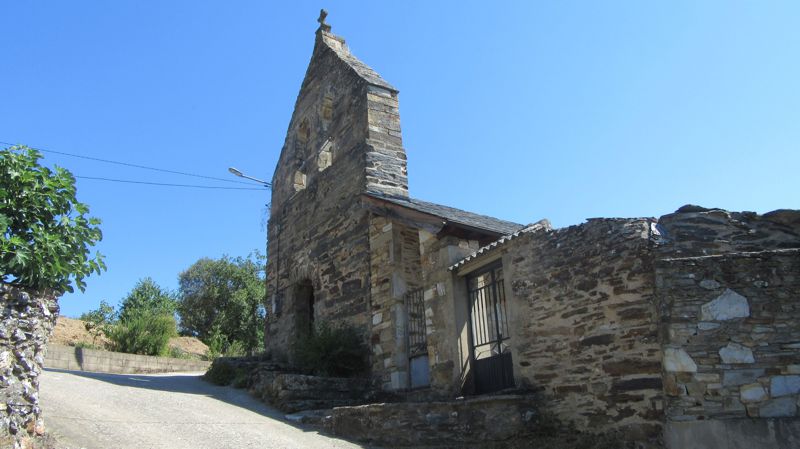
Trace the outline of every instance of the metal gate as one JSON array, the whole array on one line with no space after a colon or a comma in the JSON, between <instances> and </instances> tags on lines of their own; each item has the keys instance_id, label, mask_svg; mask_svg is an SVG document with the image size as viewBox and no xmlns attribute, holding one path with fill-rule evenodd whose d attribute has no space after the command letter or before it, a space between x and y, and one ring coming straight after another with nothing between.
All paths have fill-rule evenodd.
<instances>
[{"instance_id":1,"label":"metal gate","mask_svg":"<svg viewBox=\"0 0 800 449\"><path fill-rule=\"evenodd\" d=\"M493 392L514 386L512 356L507 344L509 336L505 294L503 286L503 270L501 265L495 265L476 273L468 276L471 357L473 364L475 384L475 392L479 394Z\"/></svg>"},{"instance_id":2,"label":"metal gate","mask_svg":"<svg viewBox=\"0 0 800 449\"><path fill-rule=\"evenodd\" d=\"M409 381L411 389L430 385L427 338L425 310L423 289L422 288L405 293L405 304L407 312L407 327L409 367Z\"/></svg>"}]
</instances>

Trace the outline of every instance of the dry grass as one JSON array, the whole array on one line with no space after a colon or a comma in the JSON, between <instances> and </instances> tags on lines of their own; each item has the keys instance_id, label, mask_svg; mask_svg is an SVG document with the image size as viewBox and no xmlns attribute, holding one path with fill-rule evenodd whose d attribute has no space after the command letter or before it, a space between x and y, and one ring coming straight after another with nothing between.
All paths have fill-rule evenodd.
<instances>
[{"instance_id":1,"label":"dry grass","mask_svg":"<svg viewBox=\"0 0 800 449\"><path fill-rule=\"evenodd\" d=\"M59 316L56 323L53 334L50 338L50 344L70 346L76 346L80 345L89 346L96 346L102 348L107 347L109 341L106 337L101 335L95 341L92 336L85 328L83 321L63 316ZM208 347L202 342L194 337L175 337L169 340L169 347L174 348L193 357L201 358L206 354Z\"/></svg>"}]
</instances>

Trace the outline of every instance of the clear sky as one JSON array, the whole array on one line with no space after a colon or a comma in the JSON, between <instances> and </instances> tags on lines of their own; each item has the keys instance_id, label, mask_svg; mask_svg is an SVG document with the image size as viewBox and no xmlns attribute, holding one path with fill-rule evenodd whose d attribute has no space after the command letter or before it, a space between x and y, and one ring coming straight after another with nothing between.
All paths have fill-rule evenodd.
<instances>
[{"instance_id":1,"label":"clear sky","mask_svg":"<svg viewBox=\"0 0 800 449\"><path fill-rule=\"evenodd\" d=\"M4 65L0 75L0 141L234 180L226 170L230 165L258 178L270 180L312 49L320 6L328 9L333 32L346 38L352 52L400 90L400 106L411 196L522 223L548 218L559 228L600 216L661 216L687 203L760 212L800 206L800 2L706 1L646 2L636 1L402 2L121 1L72 1L2 2L0 12L4 27L0 48ZM177 275L200 257L234 256L265 248L266 191L211 190L134 185L80 179L78 195L103 222L104 240L97 248L107 256L108 272L89 278L86 293L65 295L61 301L62 313L71 317L96 307L102 298L116 304L141 277L150 276L164 287L177 288ZM64 166L77 175L157 182L237 187L241 185L141 170L47 153L44 163Z\"/></svg>"}]
</instances>

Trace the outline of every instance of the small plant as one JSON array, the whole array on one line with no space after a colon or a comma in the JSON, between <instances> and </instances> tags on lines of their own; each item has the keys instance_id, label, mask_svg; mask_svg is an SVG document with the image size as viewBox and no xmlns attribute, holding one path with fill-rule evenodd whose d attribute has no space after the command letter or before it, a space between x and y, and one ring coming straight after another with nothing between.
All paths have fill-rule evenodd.
<instances>
[{"instance_id":1,"label":"small plant","mask_svg":"<svg viewBox=\"0 0 800 449\"><path fill-rule=\"evenodd\" d=\"M360 332L349 324L335 326L325 322L320 322L310 333L297 339L293 347L293 351L298 368L303 371L322 376L354 377L367 371L367 355L369 351Z\"/></svg>"},{"instance_id":2,"label":"small plant","mask_svg":"<svg viewBox=\"0 0 800 449\"><path fill-rule=\"evenodd\" d=\"M176 347L169 347L168 350L168 356L172 358L185 359L193 359L192 355Z\"/></svg>"},{"instance_id":3,"label":"small plant","mask_svg":"<svg viewBox=\"0 0 800 449\"><path fill-rule=\"evenodd\" d=\"M86 330L92 337L92 345L96 345L97 338L103 335L107 335L109 328L114 322L116 318L116 313L113 307L104 300L100 302L98 309L85 313L80 316L80 320L84 321L84 326Z\"/></svg>"},{"instance_id":4,"label":"small plant","mask_svg":"<svg viewBox=\"0 0 800 449\"><path fill-rule=\"evenodd\" d=\"M101 346L97 345L93 343L83 342L78 342L76 343L75 343L74 347L78 348L96 350L104 350L105 348Z\"/></svg>"}]
</instances>

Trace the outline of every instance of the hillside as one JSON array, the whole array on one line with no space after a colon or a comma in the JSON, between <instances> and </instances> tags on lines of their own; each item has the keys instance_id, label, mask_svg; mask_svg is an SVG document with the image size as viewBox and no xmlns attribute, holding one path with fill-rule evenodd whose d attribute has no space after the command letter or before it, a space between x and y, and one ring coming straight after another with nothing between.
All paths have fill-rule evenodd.
<instances>
[{"instance_id":1,"label":"hillside","mask_svg":"<svg viewBox=\"0 0 800 449\"><path fill-rule=\"evenodd\" d=\"M105 336L101 336L94 340L91 334L85 330L84 321L63 316L59 316L56 323L53 334L50 338L50 343L59 345L72 346L82 345L104 347L109 343ZM204 357L208 349L206 345L195 337L176 337L169 340L169 347L178 349L194 358L200 358Z\"/></svg>"}]
</instances>

